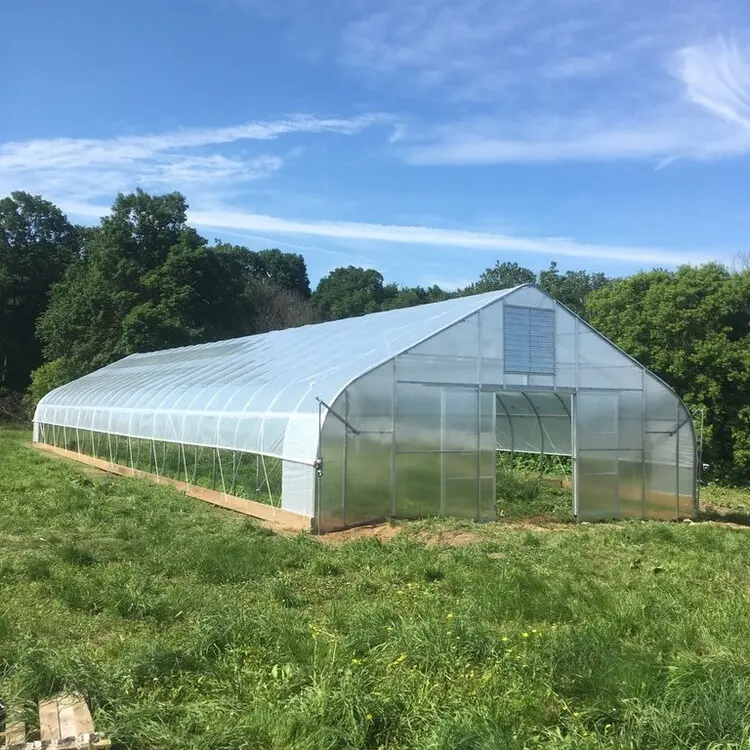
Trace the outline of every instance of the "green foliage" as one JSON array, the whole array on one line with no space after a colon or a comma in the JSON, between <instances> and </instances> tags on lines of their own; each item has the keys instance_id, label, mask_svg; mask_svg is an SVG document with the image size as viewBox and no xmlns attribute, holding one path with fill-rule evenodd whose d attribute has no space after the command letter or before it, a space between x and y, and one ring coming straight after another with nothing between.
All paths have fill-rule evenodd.
<instances>
[{"instance_id":1,"label":"green foliage","mask_svg":"<svg viewBox=\"0 0 750 750\"><path fill-rule=\"evenodd\" d=\"M262 317L259 290L285 291L303 298L310 292L303 258L271 250L252 253L243 248L220 243L211 248L186 222L187 201L178 193L154 197L140 190L135 193L117 196L110 215L104 218L99 227L86 233L85 250L80 260L69 267L64 279L53 289L50 305L37 323L48 360L59 361L67 377L76 377L131 353L237 337L293 322L288 314L270 323Z\"/></svg>"},{"instance_id":2,"label":"green foliage","mask_svg":"<svg viewBox=\"0 0 750 750\"><path fill-rule=\"evenodd\" d=\"M524 284L533 283L537 280L534 272L521 266L516 262L501 262L497 261L494 267L487 268L480 276L479 280L475 283L460 292L465 295L503 290Z\"/></svg>"},{"instance_id":3,"label":"green foliage","mask_svg":"<svg viewBox=\"0 0 750 750\"><path fill-rule=\"evenodd\" d=\"M344 268L337 268L321 279L310 300L313 313L317 321L336 320L380 311L387 295L382 274L375 270L349 266ZM396 289L391 289L392 296Z\"/></svg>"},{"instance_id":4,"label":"green foliage","mask_svg":"<svg viewBox=\"0 0 750 750\"><path fill-rule=\"evenodd\" d=\"M50 287L61 278L66 268L80 252L80 235L58 208L40 197L21 192L15 192L0 201L0 388L21 391L28 385L31 370L42 362L41 348L34 335L36 321L47 305Z\"/></svg>"},{"instance_id":5,"label":"green foliage","mask_svg":"<svg viewBox=\"0 0 750 750\"><path fill-rule=\"evenodd\" d=\"M26 401L30 412L32 412L42 397L55 388L66 383L71 379L71 375L66 369L66 363L64 359L60 358L48 362L35 369L32 373L31 378L31 384L27 392Z\"/></svg>"},{"instance_id":6,"label":"green foliage","mask_svg":"<svg viewBox=\"0 0 750 750\"><path fill-rule=\"evenodd\" d=\"M540 272L538 282L541 288L577 314L586 317L586 302L590 295L597 290L606 288L610 281L603 273L589 273L585 271L568 271L562 274L558 270L557 263L553 261L548 269Z\"/></svg>"},{"instance_id":7,"label":"green foliage","mask_svg":"<svg viewBox=\"0 0 750 750\"><path fill-rule=\"evenodd\" d=\"M705 409L704 459L712 465L712 476L726 481L747 482L750 478L750 323L750 271L733 274L719 264L708 264L698 267L683 267L675 272L660 270L644 272L617 281L593 293L587 300L589 317L595 327L660 376L676 390L693 410Z\"/></svg>"},{"instance_id":8,"label":"green foliage","mask_svg":"<svg viewBox=\"0 0 750 750\"><path fill-rule=\"evenodd\" d=\"M747 581L750 553L746 533L710 524L631 523L540 528L532 524L423 523L405 527L389 543L369 538L328 544L306 536L283 536L144 480L116 478L25 449L28 432L0 429L0 694L7 705L28 705L58 690L79 690L91 701L96 728L132 750L231 748L320 750L334 748L455 748L535 750L711 749L740 750L750 742Z\"/></svg>"}]
</instances>

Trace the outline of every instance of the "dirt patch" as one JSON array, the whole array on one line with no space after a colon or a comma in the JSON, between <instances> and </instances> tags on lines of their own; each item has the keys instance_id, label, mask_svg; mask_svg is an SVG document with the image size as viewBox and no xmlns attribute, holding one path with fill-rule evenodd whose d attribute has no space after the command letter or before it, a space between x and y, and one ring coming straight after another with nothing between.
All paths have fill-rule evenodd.
<instances>
[{"instance_id":1,"label":"dirt patch","mask_svg":"<svg viewBox=\"0 0 750 750\"><path fill-rule=\"evenodd\" d=\"M421 532L416 535L416 539L428 547L435 547L444 546L457 547L466 546L484 541L486 537L480 534L468 531L454 530L429 529Z\"/></svg>"},{"instance_id":2,"label":"dirt patch","mask_svg":"<svg viewBox=\"0 0 750 750\"><path fill-rule=\"evenodd\" d=\"M343 543L365 538L376 538L382 541L387 541L398 535L402 531L404 527L399 525L392 524L386 523L371 524L363 525L341 530L328 532L319 536L319 540L326 543Z\"/></svg>"},{"instance_id":3,"label":"dirt patch","mask_svg":"<svg viewBox=\"0 0 750 750\"><path fill-rule=\"evenodd\" d=\"M387 522L363 525L337 531L328 532L317 537L321 542L333 544L353 541L366 538L375 538L385 542L403 533L410 534L411 538L428 547L461 547L479 543L492 539L494 532L506 530L544 532L569 531L575 528L574 524L563 523L544 516L536 516L523 519L505 520L482 525L478 531L462 529L441 528L438 524L424 528L419 528L424 522L419 521L394 523Z\"/></svg>"}]
</instances>

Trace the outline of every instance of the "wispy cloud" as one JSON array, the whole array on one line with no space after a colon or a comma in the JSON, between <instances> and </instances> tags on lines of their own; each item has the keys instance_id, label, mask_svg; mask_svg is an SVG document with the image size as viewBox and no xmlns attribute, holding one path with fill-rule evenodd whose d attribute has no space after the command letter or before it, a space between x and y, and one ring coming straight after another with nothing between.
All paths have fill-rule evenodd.
<instances>
[{"instance_id":1,"label":"wispy cloud","mask_svg":"<svg viewBox=\"0 0 750 750\"><path fill-rule=\"evenodd\" d=\"M659 95L648 107L632 112L616 109L598 110L590 106L572 112L545 116L541 113L525 112L503 120L478 118L433 128L422 133L421 141L400 144L405 159L412 164L485 164L509 162L545 162L579 160L602 161L633 159L671 160L677 158L705 159L750 154L750 53L736 43L720 38L707 43L683 48L674 52L665 68L672 72L669 85L665 85L672 98Z\"/></svg>"},{"instance_id":2,"label":"wispy cloud","mask_svg":"<svg viewBox=\"0 0 750 750\"><path fill-rule=\"evenodd\" d=\"M588 258L613 261L624 261L649 265L660 264L702 263L712 259L721 259L723 255L694 251L584 243L567 238L543 237L527 237L453 229L354 222L297 220L245 212L216 210L212 211L190 211L189 220L196 226L223 230L257 232L272 237L299 235L322 237L334 240L376 241L385 245L406 245L483 251L539 254L550 257Z\"/></svg>"},{"instance_id":3,"label":"wispy cloud","mask_svg":"<svg viewBox=\"0 0 750 750\"><path fill-rule=\"evenodd\" d=\"M685 95L689 101L730 124L740 126L743 130L750 131L750 45L743 48L735 39L718 38L711 43L687 47L679 51L676 57L676 74L685 86Z\"/></svg>"},{"instance_id":4,"label":"wispy cloud","mask_svg":"<svg viewBox=\"0 0 750 750\"><path fill-rule=\"evenodd\" d=\"M409 3L385 0L378 11L350 21L342 33L342 61L350 70L362 72L386 86L406 87L410 94L431 103L430 118L414 124L395 144L407 161L414 164L478 164L588 160L652 159L657 165L680 156L701 159L750 153L750 47L736 40L750 37L750 5L733 0L684 0L652 4L642 0L523 0L503 4L490 0L419 0ZM722 36L729 32L738 35L731 43Z\"/></svg>"},{"instance_id":5,"label":"wispy cloud","mask_svg":"<svg viewBox=\"0 0 750 750\"><path fill-rule=\"evenodd\" d=\"M206 129L184 129L166 133L116 137L111 139L59 138L0 144L0 192L21 188L61 199L91 200L137 186L179 189L183 186L218 186L261 179L279 171L290 154L246 154L236 149L244 141L268 142L291 134L326 134L354 135L377 123L392 122L386 115L371 114L350 118L319 118L305 115L269 122L253 122L235 126ZM222 152L222 146L235 146L231 153Z\"/></svg>"}]
</instances>

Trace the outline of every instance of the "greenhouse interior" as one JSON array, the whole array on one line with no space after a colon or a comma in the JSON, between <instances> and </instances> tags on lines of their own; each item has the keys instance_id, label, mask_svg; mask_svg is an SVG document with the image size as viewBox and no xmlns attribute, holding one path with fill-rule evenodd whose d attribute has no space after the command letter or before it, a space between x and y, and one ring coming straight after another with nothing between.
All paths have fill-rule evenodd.
<instances>
[{"instance_id":1,"label":"greenhouse interior","mask_svg":"<svg viewBox=\"0 0 750 750\"><path fill-rule=\"evenodd\" d=\"M692 416L675 391L534 284L512 289L224 341L128 356L50 392L38 404L34 418L34 442L81 461L91 458L157 479L170 477L184 486L243 500L252 516L263 505L300 519L301 527L323 532L382 520L440 516L492 521L497 515L497 460L499 453L568 457L572 470L572 512L576 521L625 518L683 518L695 515L698 503L696 434Z\"/></svg>"}]
</instances>

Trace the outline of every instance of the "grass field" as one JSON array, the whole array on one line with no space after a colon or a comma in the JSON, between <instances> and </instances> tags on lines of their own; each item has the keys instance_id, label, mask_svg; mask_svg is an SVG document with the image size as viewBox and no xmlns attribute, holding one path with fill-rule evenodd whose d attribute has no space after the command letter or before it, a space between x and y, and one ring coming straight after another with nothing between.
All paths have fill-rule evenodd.
<instances>
[{"instance_id":1,"label":"grass field","mask_svg":"<svg viewBox=\"0 0 750 750\"><path fill-rule=\"evenodd\" d=\"M682 524L636 523L546 527L517 521L486 525L427 522L407 525L389 539L365 538L324 542L305 536L277 536L252 523L143 480L114 478L25 449L28 432L0 428L0 697L8 704L25 706L32 721L37 699L60 689L81 690L90 698L97 728L131 748L238 750L242 748L472 748L647 749L750 748L750 537L747 529L708 523ZM742 492L731 494L735 510L743 510ZM550 497L532 493L528 503L550 503Z\"/></svg>"}]
</instances>

